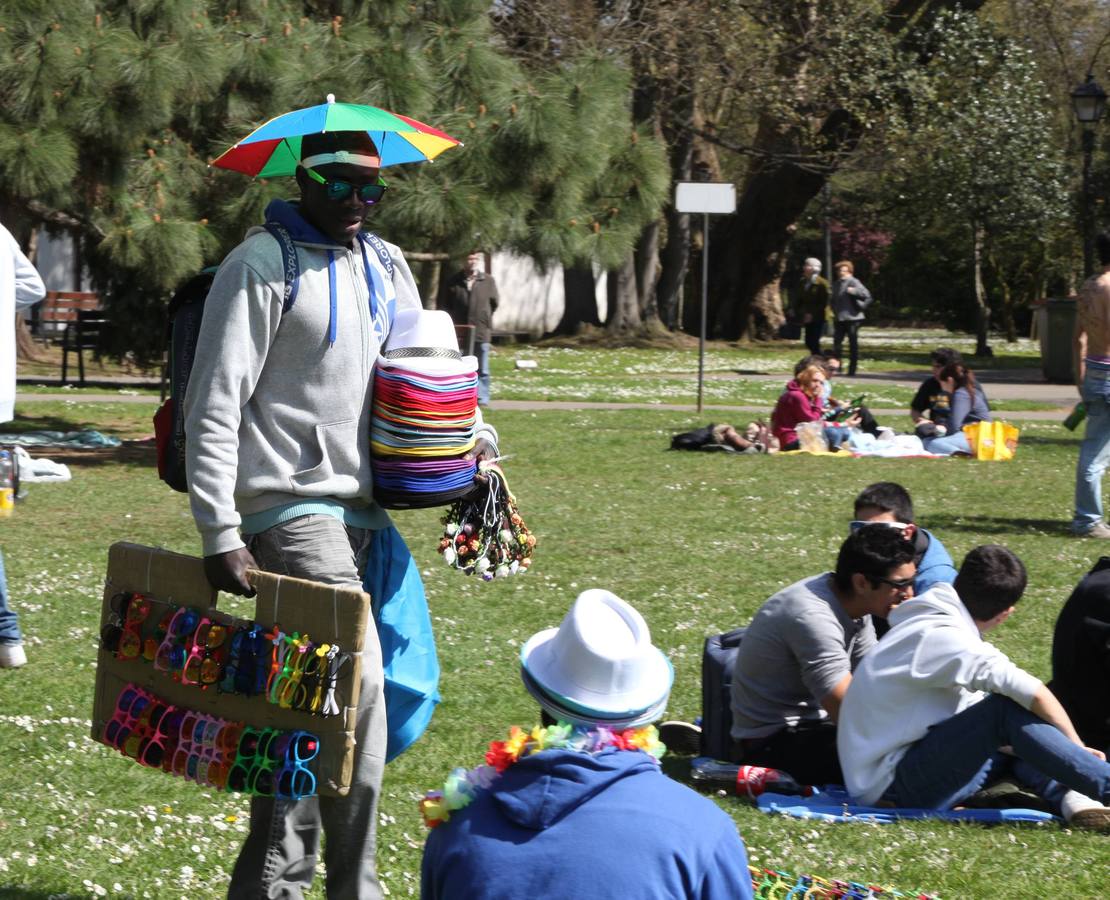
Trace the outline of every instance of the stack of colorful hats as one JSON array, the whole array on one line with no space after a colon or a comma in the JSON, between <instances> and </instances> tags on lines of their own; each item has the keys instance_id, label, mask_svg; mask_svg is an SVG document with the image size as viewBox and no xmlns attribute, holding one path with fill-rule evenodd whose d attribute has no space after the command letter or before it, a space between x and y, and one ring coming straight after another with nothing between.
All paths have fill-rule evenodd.
<instances>
[{"instance_id":1,"label":"stack of colorful hats","mask_svg":"<svg viewBox=\"0 0 1110 900\"><path fill-rule=\"evenodd\" d=\"M416 508L443 505L471 491L477 463L462 457L474 447L477 416L477 359L460 355L453 323L447 312L413 309L398 311L376 367L371 422L371 440L375 499L386 508Z\"/></svg>"}]
</instances>

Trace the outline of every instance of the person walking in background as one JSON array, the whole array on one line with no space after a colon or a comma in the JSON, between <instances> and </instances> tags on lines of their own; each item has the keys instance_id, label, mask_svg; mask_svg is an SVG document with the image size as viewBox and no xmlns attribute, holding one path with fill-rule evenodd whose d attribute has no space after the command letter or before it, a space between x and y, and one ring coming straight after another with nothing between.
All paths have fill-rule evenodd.
<instances>
[{"instance_id":1,"label":"person walking in background","mask_svg":"<svg viewBox=\"0 0 1110 900\"><path fill-rule=\"evenodd\" d=\"M813 257L804 260L803 274L798 286L794 306L794 314L803 327L805 343L811 354L820 354L821 335L825 322L826 310L830 297L830 287L828 281L820 275L822 262Z\"/></svg>"},{"instance_id":2,"label":"person walking in background","mask_svg":"<svg viewBox=\"0 0 1110 900\"><path fill-rule=\"evenodd\" d=\"M1075 507L1072 528L1075 535L1110 539L1110 527L1104 522L1101 489L1102 476L1110 460L1110 231L1104 231L1096 237L1096 247L1102 271L1087 280L1082 287L1078 296L1075 336L1076 383L1087 412L1086 432L1080 448L1076 474Z\"/></svg>"},{"instance_id":3,"label":"person walking in background","mask_svg":"<svg viewBox=\"0 0 1110 900\"><path fill-rule=\"evenodd\" d=\"M9 231L0 223L0 328L0 422L10 421L14 416L16 376L16 351L15 314L42 300L46 292L42 279ZM0 668L15 668L25 665L27 661L17 614L11 607L2 555L0 551Z\"/></svg>"},{"instance_id":4,"label":"person walking in background","mask_svg":"<svg viewBox=\"0 0 1110 900\"><path fill-rule=\"evenodd\" d=\"M951 363L938 372L937 379L941 387L949 397L948 435L923 439L923 446L927 452L945 455L951 455L957 453L971 455L972 451L967 437L962 431L963 426L980 421L991 421L992 417L986 396L971 370L961 363Z\"/></svg>"},{"instance_id":5,"label":"person walking in background","mask_svg":"<svg viewBox=\"0 0 1110 900\"><path fill-rule=\"evenodd\" d=\"M474 329L474 355L478 358L479 372L479 404L486 407L490 400L491 378L489 370L489 360L492 330L492 316L498 306L499 296L495 278L484 270L485 256L481 251L475 250L468 255L466 268L455 275L449 283L448 311L456 325L471 325Z\"/></svg>"},{"instance_id":6,"label":"person walking in background","mask_svg":"<svg viewBox=\"0 0 1110 900\"><path fill-rule=\"evenodd\" d=\"M837 263L834 267L836 278L832 286L832 307L835 320L834 329L834 356L842 358L843 340L847 336L849 343L849 362L848 375L853 376L857 373L858 359L858 331L865 317L863 312L873 299L871 293L854 275L854 264L850 261L845 260Z\"/></svg>"}]
</instances>

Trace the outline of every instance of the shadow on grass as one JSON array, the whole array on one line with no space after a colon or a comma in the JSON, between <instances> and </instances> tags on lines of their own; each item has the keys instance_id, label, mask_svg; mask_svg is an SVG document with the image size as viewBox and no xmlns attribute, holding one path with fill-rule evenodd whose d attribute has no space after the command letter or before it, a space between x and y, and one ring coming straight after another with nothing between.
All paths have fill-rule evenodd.
<instances>
[{"instance_id":1,"label":"shadow on grass","mask_svg":"<svg viewBox=\"0 0 1110 900\"><path fill-rule=\"evenodd\" d=\"M1031 435L1023 433L1019 435L1019 448L1024 445L1032 445L1036 444L1049 446L1052 445L1069 445L1078 449L1079 440L1082 436L1081 432L1076 435L1059 437L1039 435Z\"/></svg>"},{"instance_id":2,"label":"shadow on grass","mask_svg":"<svg viewBox=\"0 0 1110 900\"><path fill-rule=\"evenodd\" d=\"M928 527L931 532L942 534L953 531L975 532L991 534L1011 534L1032 533L1071 536L1070 521L1062 519L1052 520L1014 517L962 515L954 516L941 513L930 515L928 519Z\"/></svg>"}]
</instances>

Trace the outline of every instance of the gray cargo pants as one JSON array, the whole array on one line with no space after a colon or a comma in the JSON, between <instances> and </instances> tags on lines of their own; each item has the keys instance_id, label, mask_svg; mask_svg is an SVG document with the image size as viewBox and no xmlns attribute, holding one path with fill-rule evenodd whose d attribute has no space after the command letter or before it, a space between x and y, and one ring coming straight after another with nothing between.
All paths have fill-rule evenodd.
<instances>
[{"instance_id":1,"label":"gray cargo pants","mask_svg":"<svg viewBox=\"0 0 1110 900\"><path fill-rule=\"evenodd\" d=\"M295 801L253 796L251 803L250 830L235 865L227 894L234 900L299 899L312 882L323 828L327 896L333 900L378 900L382 897L375 866L375 834L387 739L381 654L376 628L369 624L362 654L362 676L355 733L357 748L350 792L346 797L313 797ZM372 531L349 527L329 515L307 515L243 539L259 566L266 571L332 584L362 587L362 575L368 560Z\"/></svg>"}]
</instances>

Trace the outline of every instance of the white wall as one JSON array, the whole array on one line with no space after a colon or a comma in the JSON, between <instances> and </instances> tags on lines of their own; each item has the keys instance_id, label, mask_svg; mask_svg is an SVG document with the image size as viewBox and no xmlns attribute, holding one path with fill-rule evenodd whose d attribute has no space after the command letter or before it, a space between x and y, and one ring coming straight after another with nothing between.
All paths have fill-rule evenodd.
<instances>
[{"instance_id":1,"label":"white wall","mask_svg":"<svg viewBox=\"0 0 1110 900\"><path fill-rule=\"evenodd\" d=\"M76 249L74 239L63 231L52 235L45 227L39 233L37 249L36 267L42 277L47 290L66 291L87 290L87 273L83 273L82 284L75 283L74 271L75 267L74 262Z\"/></svg>"},{"instance_id":2,"label":"white wall","mask_svg":"<svg viewBox=\"0 0 1110 900\"><path fill-rule=\"evenodd\" d=\"M552 331L562 318L565 306L563 271L561 266L555 265L543 273L530 258L504 252L494 252L491 259L490 269L497 282L500 298L499 306L493 318L494 330L528 332L536 336ZM595 296L598 306L599 319L604 322L607 312L606 276L604 272L595 271Z\"/></svg>"}]
</instances>

